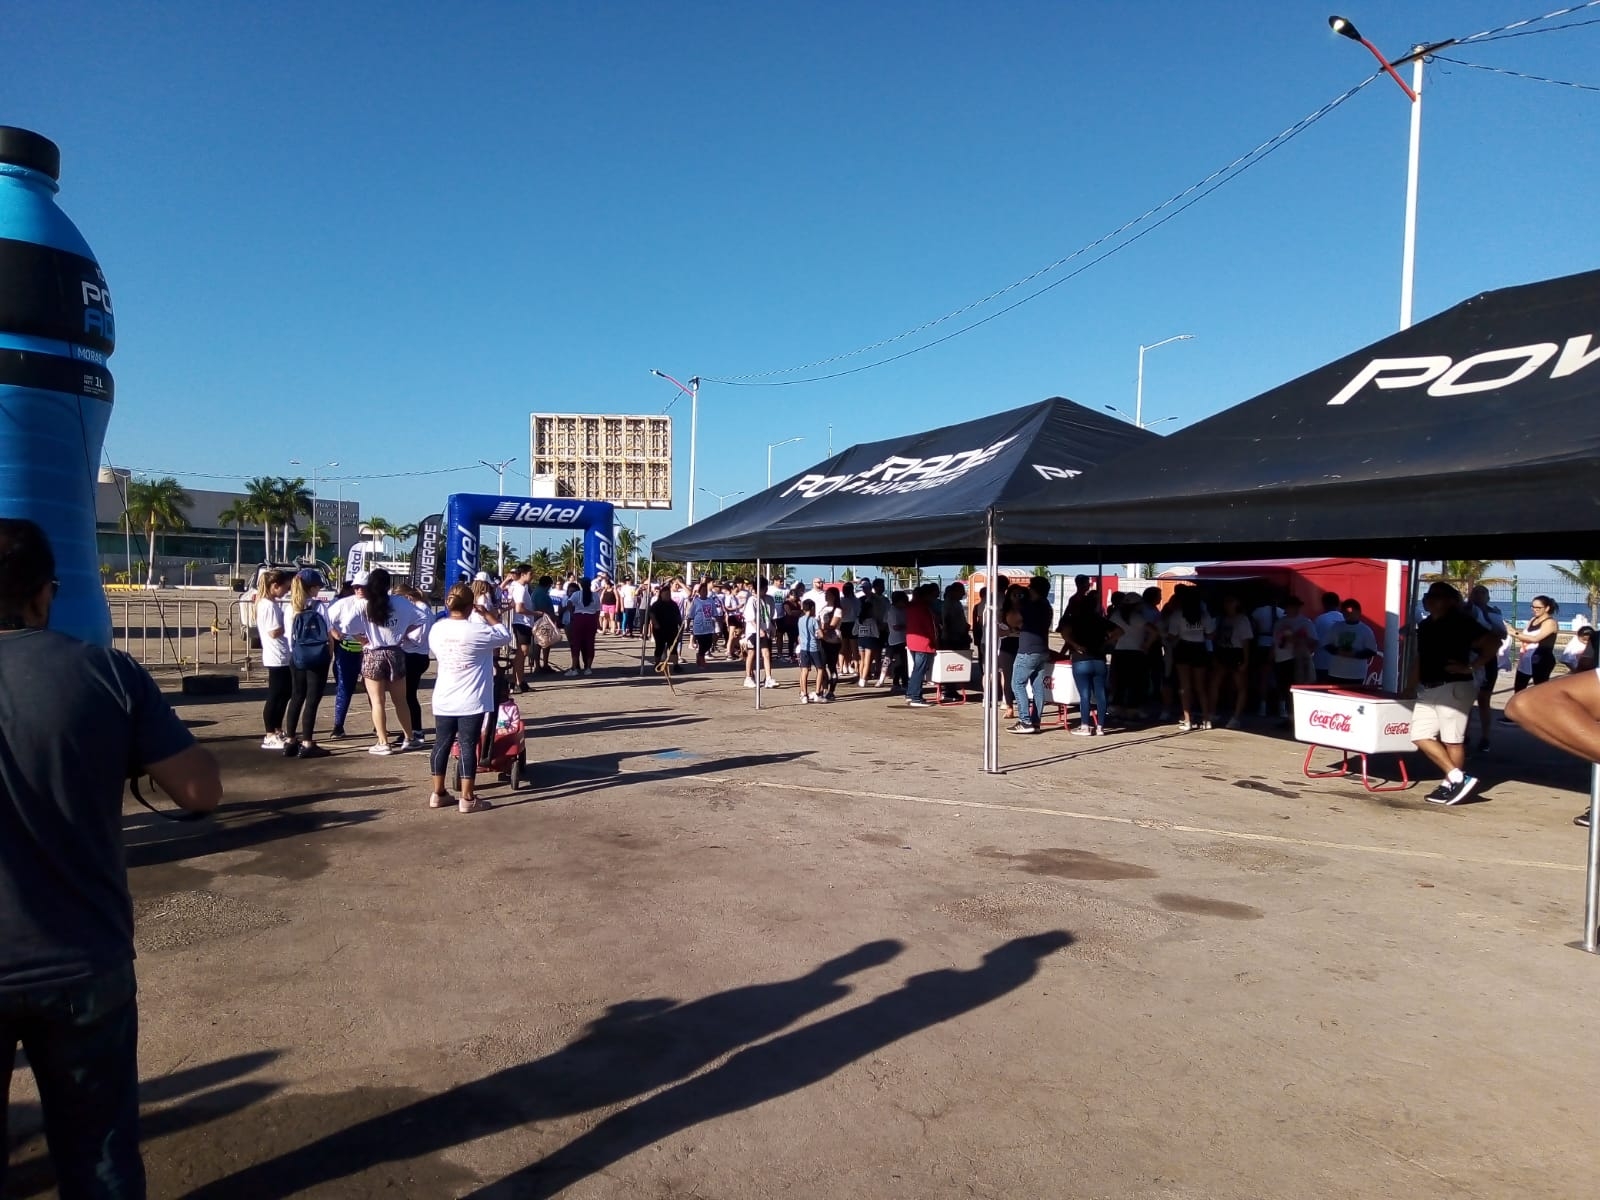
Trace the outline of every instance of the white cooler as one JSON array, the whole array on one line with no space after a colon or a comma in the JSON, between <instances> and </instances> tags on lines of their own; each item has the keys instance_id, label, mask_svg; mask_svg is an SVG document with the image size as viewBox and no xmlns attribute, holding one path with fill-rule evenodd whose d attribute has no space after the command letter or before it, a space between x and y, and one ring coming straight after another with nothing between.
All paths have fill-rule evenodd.
<instances>
[{"instance_id":1,"label":"white cooler","mask_svg":"<svg viewBox=\"0 0 1600 1200\"><path fill-rule=\"evenodd\" d=\"M1403 755L1415 749L1410 735L1414 701L1320 685L1297 685L1291 689L1296 740L1309 744L1303 772L1309 779L1348 775L1350 754L1360 757L1362 782L1369 791L1402 790L1411 786L1403 756L1400 760L1400 782L1377 787L1368 776L1367 757L1376 754ZM1343 751L1344 758L1339 771L1312 772L1311 761L1319 747Z\"/></svg>"},{"instance_id":2,"label":"white cooler","mask_svg":"<svg viewBox=\"0 0 1600 1200\"><path fill-rule=\"evenodd\" d=\"M942 685L966 684L971 681L973 661L967 654L955 651L942 650L935 653L931 676L929 682L935 689L935 703L966 704L966 693L964 689L960 692L960 700L943 700Z\"/></svg>"}]
</instances>

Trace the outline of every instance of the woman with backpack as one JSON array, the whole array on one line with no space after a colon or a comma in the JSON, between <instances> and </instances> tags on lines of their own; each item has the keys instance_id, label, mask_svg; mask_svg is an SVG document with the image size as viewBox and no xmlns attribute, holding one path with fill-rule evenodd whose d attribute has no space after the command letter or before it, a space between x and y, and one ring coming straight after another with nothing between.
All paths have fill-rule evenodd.
<instances>
[{"instance_id":1,"label":"woman with backpack","mask_svg":"<svg viewBox=\"0 0 1600 1200\"><path fill-rule=\"evenodd\" d=\"M317 714L333 661L334 637L325 602L319 596L324 581L316 570L307 568L295 574L291 587L289 627L291 694L285 722L286 736L283 751L285 756L305 759L329 756L329 752L316 744L314 733Z\"/></svg>"},{"instance_id":2,"label":"woman with backpack","mask_svg":"<svg viewBox=\"0 0 1600 1200\"><path fill-rule=\"evenodd\" d=\"M402 645L406 635L426 623L426 614L405 598L390 595L391 576L387 570L378 568L369 573L365 590L366 596L362 609L351 618L342 633L362 643L362 675L372 707L376 740L368 753L387 756L397 751L389 745L386 716L386 701L392 698L403 735L401 751L410 745L415 731L405 699L406 676L405 655Z\"/></svg>"}]
</instances>

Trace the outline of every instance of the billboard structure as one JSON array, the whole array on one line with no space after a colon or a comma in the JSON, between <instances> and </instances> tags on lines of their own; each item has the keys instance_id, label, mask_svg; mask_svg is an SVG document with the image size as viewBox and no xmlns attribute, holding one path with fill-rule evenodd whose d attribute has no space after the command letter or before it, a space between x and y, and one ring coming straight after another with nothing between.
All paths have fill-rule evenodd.
<instances>
[{"instance_id":1,"label":"billboard structure","mask_svg":"<svg viewBox=\"0 0 1600 1200\"><path fill-rule=\"evenodd\" d=\"M555 478L555 495L608 502L618 508L663 509L672 508L672 419L665 415L612 415L531 413L530 418L530 474Z\"/></svg>"}]
</instances>

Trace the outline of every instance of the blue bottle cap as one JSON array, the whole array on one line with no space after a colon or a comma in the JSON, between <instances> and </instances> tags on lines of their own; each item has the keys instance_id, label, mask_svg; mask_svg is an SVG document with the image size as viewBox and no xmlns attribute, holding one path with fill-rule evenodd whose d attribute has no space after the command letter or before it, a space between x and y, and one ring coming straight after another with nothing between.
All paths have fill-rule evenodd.
<instances>
[{"instance_id":1,"label":"blue bottle cap","mask_svg":"<svg viewBox=\"0 0 1600 1200\"><path fill-rule=\"evenodd\" d=\"M0 125L0 161L42 172L58 183L60 176L60 149L54 142L40 134L21 128Z\"/></svg>"}]
</instances>

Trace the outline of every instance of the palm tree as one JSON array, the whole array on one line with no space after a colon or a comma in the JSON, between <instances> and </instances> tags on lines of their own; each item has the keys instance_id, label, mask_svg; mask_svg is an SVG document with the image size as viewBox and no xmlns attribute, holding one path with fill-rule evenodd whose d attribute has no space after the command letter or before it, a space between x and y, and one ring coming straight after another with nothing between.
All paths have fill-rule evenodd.
<instances>
[{"instance_id":1,"label":"palm tree","mask_svg":"<svg viewBox=\"0 0 1600 1200\"><path fill-rule=\"evenodd\" d=\"M131 481L127 489L127 518L130 523L137 523L147 534L149 541L149 557L147 585L153 584L158 532L189 528L189 520L184 510L193 506L193 500L176 479L169 476L153 481Z\"/></svg>"},{"instance_id":2,"label":"palm tree","mask_svg":"<svg viewBox=\"0 0 1600 1200\"><path fill-rule=\"evenodd\" d=\"M236 543L233 573L236 577L239 572L239 565L242 554L242 524L253 522L256 518L247 498L241 497L234 501L218 515L218 522L221 527L234 527L236 532Z\"/></svg>"},{"instance_id":3,"label":"palm tree","mask_svg":"<svg viewBox=\"0 0 1600 1200\"><path fill-rule=\"evenodd\" d=\"M1563 579L1584 591L1585 601L1590 609L1590 625L1600 629L1600 560L1571 560L1571 568L1550 564L1551 568Z\"/></svg>"},{"instance_id":4,"label":"palm tree","mask_svg":"<svg viewBox=\"0 0 1600 1200\"><path fill-rule=\"evenodd\" d=\"M371 536L379 538L383 544L381 552L384 557L388 557L388 540L395 532L395 525L382 516L373 516L365 522L364 531Z\"/></svg>"},{"instance_id":5,"label":"palm tree","mask_svg":"<svg viewBox=\"0 0 1600 1200\"><path fill-rule=\"evenodd\" d=\"M1487 575L1491 568L1508 560L1440 560L1440 571L1423 575L1428 582L1447 582L1466 594L1477 586L1498 586L1510 583L1509 578Z\"/></svg>"},{"instance_id":6,"label":"palm tree","mask_svg":"<svg viewBox=\"0 0 1600 1200\"><path fill-rule=\"evenodd\" d=\"M312 497L304 477L279 477L275 482L276 504L276 517L283 529L283 559L290 559L290 536L297 528L297 518L303 515L309 517L312 512Z\"/></svg>"},{"instance_id":7,"label":"palm tree","mask_svg":"<svg viewBox=\"0 0 1600 1200\"><path fill-rule=\"evenodd\" d=\"M273 558L272 527L277 518L278 491L276 479L268 477L255 477L246 482L245 501L252 520L262 524L264 540L263 560L270 563Z\"/></svg>"},{"instance_id":8,"label":"palm tree","mask_svg":"<svg viewBox=\"0 0 1600 1200\"><path fill-rule=\"evenodd\" d=\"M536 578L544 576L553 576L557 573L558 564L548 548L539 548L530 555L528 565Z\"/></svg>"},{"instance_id":9,"label":"palm tree","mask_svg":"<svg viewBox=\"0 0 1600 1200\"><path fill-rule=\"evenodd\" d=\"M561 573L568 576L577 577L581 576L584 568L582 537L574 537L562 544L558 552L558 563Z\"/></svg>"},{"instance_id":10,"label":"palm tree","mask_svg":"<svg viewBox=\"0 0 1600 1200\"><path fill-rule=\"evenodd\" d=\"M647 535L640 534L625 527L620 527L616 530L615 545L615 561L619 564L626 564L632 571L637 572L637 561L649 539Z\"/></svg>"}]
</instances>

